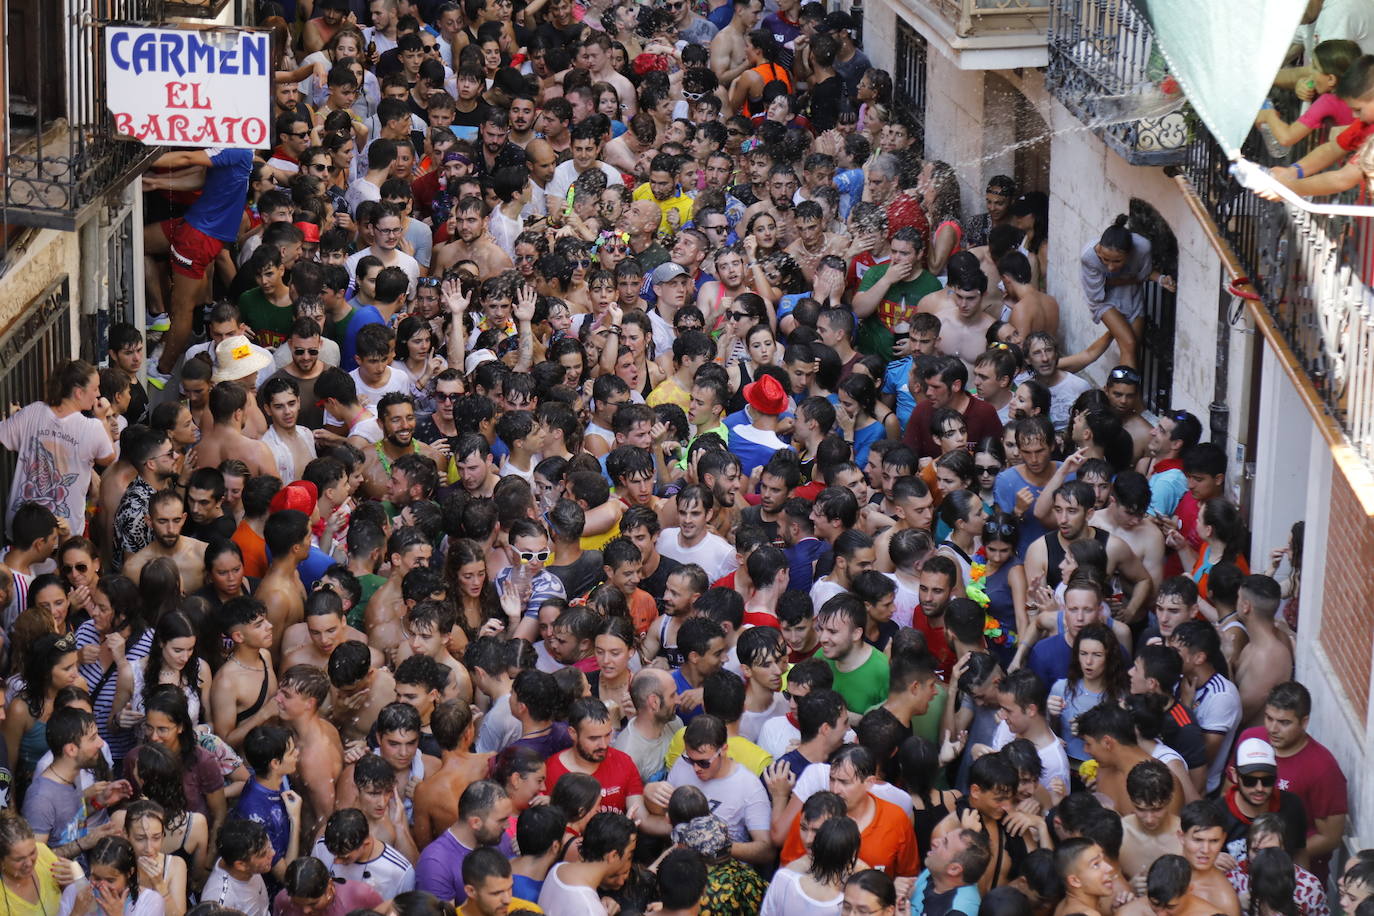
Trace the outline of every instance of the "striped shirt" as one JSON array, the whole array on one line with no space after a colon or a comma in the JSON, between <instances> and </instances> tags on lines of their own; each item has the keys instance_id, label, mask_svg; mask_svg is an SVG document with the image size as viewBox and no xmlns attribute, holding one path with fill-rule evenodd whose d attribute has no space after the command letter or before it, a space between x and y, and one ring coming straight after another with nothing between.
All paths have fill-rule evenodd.
<instances>
[{"instance_id":1,"label":"striped shirt","mask_svg":"<svg viewBox=\"0 0 1374 916\"><path fill-rule=\"evenodd\" d=\"M1223 741L1208 769L1206 791L1211 793L1220 785L1221 777L1230 754L1230 746L1234 738L1241 719L1242 707L1239 691L1231 681L1219 673L1215 673L1195 694L1193 712L1198 725L1205 733L1223 735Z\"/></svg>"},{"instance_id":2,"label":"striped shirt","mask_svg":"<svg viewBox=\"0 0 1374 916\"><path fill-rule=\"evenodd\" d=\"M311 854L325 865L333 877L362 882L374 888L386 901L415 888L415 873L412 864L392 846L382 843L381 852L367 862L339 863L325 845L324 837L320 837L316 842Z\"/></svg>"},{"instance_id":3,"label":"striped shirt","mask_svg":"<svg viewBox=\"0 0 1374 916\"><path fill-rule=\"evenodd\" d=\"M81 665L79 671L93 693L94 712L101 737L107 742L116 767L128 752L137 742L137 733L133 730L121 729L111 723L112 706L117 687L117 678L113 664L108 669L98 661ZM154 630L148 626L132 644L127 646L125 653L130 662L136 662L149 654ZM93 622L89 620L81 624L76 633L76 642L78 650L85 646L100 645L102 640Z\"/></svg>"}]
</instances>

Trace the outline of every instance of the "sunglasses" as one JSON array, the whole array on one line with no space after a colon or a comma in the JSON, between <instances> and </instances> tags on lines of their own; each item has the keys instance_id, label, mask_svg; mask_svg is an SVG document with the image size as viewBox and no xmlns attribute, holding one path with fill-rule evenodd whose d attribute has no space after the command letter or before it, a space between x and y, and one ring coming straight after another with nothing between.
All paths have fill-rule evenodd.
<instances>
[{"instance_id":1,"label":"sunglasses","mask_svg":"<svg viewBox=\"0 0 1374 916\"><path fill-rule=\"evenodd\" d=\"M61 569L62 573L67 574L75 572L85 575L89 570L90 566L84 563L76 564L62 564Z\"/></svg>"},{"instance_id":2,"label":"sunglasses","mask_svg":"<svg viewBox=\"0 0 1374 916\"><path fill-rule=\"evenodd\" d=\"M318 356L319 352L320 352L318 348L295 348L293 351L294 355L298 356L303 355Z\"/></svg>"},{"instance_id":3,"label":"sunglasses","mask_svg":"<svg viewBox=\"0 0 1374 916\"><path fill-rule=\"evenodd\" d=\"M434 396L436 401L449 402L455 402L463 396L459 393L436 392Z\"/></svg>"},{"instance_id":4,"label":"sunglasses","mask_svg":"<svg viewBox=\"0 0 1374 916\"><path fill-rule=\"evenodd\" d=\"M578 259L571 262L573 266L585 269L591 266L592 262L589 258L583 258L582 259Z\"/></svg>"},{"instance_id":5,"label":"sunglasses","mask_svg":"<svg viewBox=\"0 0 1374 916\"><path fill-rule=\"evenodd\" d=\"M685 324L676 327L675 330L680 334L689 331L702 331L705 325Z\"/></svg>"},{"instance_id":6,"label":"sunglasses","mask_svg":"<svg viewBox=\"0 0 1374 916\"><path fill-rule=\"evenodd\" d=\"M727 313L729 318L733 320L744 320L752 317L751 313L747 312L739 312L731 311Z\"/></svg>"},{"instance_id":7,"label":"sunglasses","mask_svg":"<svg viewBox=\"0 0 1374 916\"><path fill-rule=\"evenodd\" d=\"M1247 787L1261 786L1266 787L1274 787L1277 778L1275 773L1255 773L1257 774L1240 775L1240 782Z\"/></svg>"},{"instance_id":8,"label":"sunglasses","mask_svg":"<svg viewBox=\"0 0 1374 916\"><path fill-rule=\"evenodd\" d=\"M527 563L535 561L543 562L547 560L550 555L550 551L547 549L540 551L521 551L516 554L521 561Z\"/></svg>"},{"instance_id":9,"label":"sunglasses","mask_svg":"<svg viewBox=\"0 0 1374 916\"><path fill-rule=\"evenodd\" d=\"M705 759L697 759L689 757L685 754L683 756L691 766L697 769L703 770L707 768L720 756L725 748L720 748L716 753Z\"/></svg>"},{"instance_id":10,"label":"sunglasses","mask_svg":"<svg viewBox=\"0 0 1374 916\"><path fill-rule=\"evenodd\" d=\"M1001 468L997 466L977 466L977 474L995 475L1000 472Z\"/></svg>"}]
</instances>

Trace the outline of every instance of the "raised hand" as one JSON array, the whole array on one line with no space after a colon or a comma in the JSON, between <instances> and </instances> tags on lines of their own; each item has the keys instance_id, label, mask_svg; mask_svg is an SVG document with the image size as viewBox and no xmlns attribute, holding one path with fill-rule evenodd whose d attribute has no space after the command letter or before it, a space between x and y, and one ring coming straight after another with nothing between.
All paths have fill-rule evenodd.
<instances>
[{"instance_id":1,"label":"raised hand","mask_svg":"<svg viewBox=\"0 0 1374 916\"><path fill-rule=\"evenodd\" d=\"M452 315L460 315L468 308L471 298L463 293L461 281L455 277L451 277L444 280L441 286L441 293L446 306Z\"/></svg>"}]
</instances>

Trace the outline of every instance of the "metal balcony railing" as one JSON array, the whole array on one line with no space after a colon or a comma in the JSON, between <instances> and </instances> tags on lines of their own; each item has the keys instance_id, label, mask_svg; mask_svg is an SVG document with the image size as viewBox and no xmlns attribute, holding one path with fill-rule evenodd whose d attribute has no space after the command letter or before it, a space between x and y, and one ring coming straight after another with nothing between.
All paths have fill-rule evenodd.
<instances>
[{"instance_id":1,"label":"metal balcony railing","mask_svg":"<svg viewBox=\"0 0 1374 916\"><path fill-rule=\"evenodd\" d=\"M164 19L163 0L9 0L5 48L6 104L0 119L3 136L3 174L0 183L0 219L3 223L70 230L76 226L83 212L110 190L120 187L150 159L154 151L135 142L116 139L106 102L103 37L104 23L115 21L148 22Z\"/></svg>"},{"instance_id":2,"label":"metal balcony railing","mask_svg":"<svg viewBox=\"0 0 1374 916\"><path fill-rule=\"evenodd\" d=\"M1362 459L1374 465L1374 288L1374 219L1313 214L1284 204L1264 201L1240 186L1229 172L1229 162L1212 136L1202 131L1190 145L1183 171L1201 205L1260 296L1263 307L1299 369ZM1241 151L1248 159L1276 165L1266 152L1258 131L1252 131ZM1366 191L1352 190L1321 202L1373 203ZM1297 113L1292 97L1275 101L1287 121ZM1314 136L1279 161L1290 161L1302 155L1318 138Z\"/></svg>"},{"instance_id":3,"label":"metal balcony railing","mask_svg":"<svg viewBox=\"0 0 1374 916\"><path fill-rule=\"evenodd\" d=\"M1191 129L1188 116L1169 100L1178 90L1169 91L1167 69L1155 46L1152 28L1128 0L1052 0L1048 33L1049 65L1045 79L1052 93L1120 155L1133 165L1160 166L1179 164L1184 159Z\"/></svg>"},{"instance_id":4,"label":"metal balcony railing","mask_svg":"<svg viewBox=\"0 0 1374 916\"><path fill-rule=\"evenodd\" d=\"M1033 32L1044 33L1048 21L1050 0L927 0L928 4L937 9L954 24L956 35L962 39L991 33L1008 32Z\"/></svg>"}]
</instances>

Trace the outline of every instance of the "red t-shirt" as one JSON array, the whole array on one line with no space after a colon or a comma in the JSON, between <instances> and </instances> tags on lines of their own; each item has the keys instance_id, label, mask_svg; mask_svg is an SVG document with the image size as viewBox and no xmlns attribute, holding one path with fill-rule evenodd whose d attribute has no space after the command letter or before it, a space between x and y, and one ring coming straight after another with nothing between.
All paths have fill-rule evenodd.
<instances>
[{"instance_id":1,"label":"red t-shirt","mask_svg":"<svg viewBox=\"0 0 1374 916\"><path fill-rule=\"evenodd\" d=\"M1367 123L1357 119L1340 133L1336 139L1339 146L1348 152L1352 153L1358 150L1369 137L1374 134L1374 123Z\"/></svg>"},{"instance_id":2,"label":"red t-shirt","mask_svg":"<svg viewBox=\"0 0 1374 916\"><path fill-rule=\"evenodd\" d=\"M928 222L921 204L916 198L901 193L887 206L888 228L889 239L899 230L906 227L915 227L924 239L930 239Z\"/></svg>"},{"instance_id":3,"label":"red t-shirt","mask_svg":"<svg viewBox=\"0 0 1374 916\"><path fill-rule=\"evenodd\" d=\"M911 819L896 805L872 795L877 808L868 826L862 831L859 858L871 867L880 869L892 878L914 876L921 870L921 858ZM794 818L781 854L780 863L785 865L802 857L806 853L799 834L800 813Z\"/></svg>"},{"instance_id":4,"label":"red t-shirt","mask_svg":"<svg viewBox=\"0 0 1374 916\"><path fill-rule=\"evenodd\" d=\"M923 400L917 404L909 418L903 436L903 443L916 452L917 456L935 458L942 454L930 431L930 424L935 408L932 401ZM969 443L976 443L987 437L1001 437L1002 425L995 406L973 395L968 395L968 403L962 413L966 422Z\"/></svg>"},{"instance_id":5,"label":"red t-shirt","mask_svg":"<svg viewBox=\"0 0 1374 916\"><path fill-rule=\"evenodd\" d=\"M752 626L771 627L776 629L780 629L780 623L778 619L774 614L762 611L751 611L745 610L742 621L744 625Z\"/></svg>"},{"instance_id":6,"label":"red t-shirt","mask_svg":"<svg viewBox=\"0 0 1374 916\"><path fill-rule=\"evenodd\" d=\"M1302 801L1306 810L1309 835L1315 831L1315 820L1349 813L1346 777L1338 763L1328 749L1314 739L1309 738L1307 743L1300 751L1290 756L1277 756L1278 772L1278 788L1296 794ZM1236 738L1235 747L1251 737L1269 741L1264 727L1257 726L1245 730ZM1234 764L1234 749L1231 758Z\"/></svg>"},{"instance_id":7,"label":"red t-shirt","mask_svg":"<svg viewBox=\"0 0 1374 916\"><path fill-rule=\"evenodd\" d=\"M624 812L628 798L643 794L643 783L633 759L624 752L610 747L605 758L593 775L602 787L602 805ZM562 761L560 753L549 758L546 767L546 788L551 791L561 776L569 771Z\"/></svg>"},{"instance_id":8,"label":"red t-shirt","mask_svg":"<svg viewBox=\"0 0 1374 916\"><path fill-rule=\"evenodd\" d=\"M946 627L933 627L923 610L918 607L917 612L913 614L913 626L923 634L927 643L927 651L940 663L937 673L943 681L957 662L947 637Z\"/></svg>"}]
</instances>

